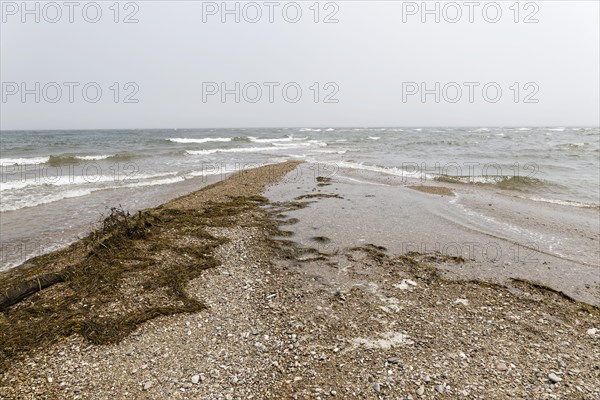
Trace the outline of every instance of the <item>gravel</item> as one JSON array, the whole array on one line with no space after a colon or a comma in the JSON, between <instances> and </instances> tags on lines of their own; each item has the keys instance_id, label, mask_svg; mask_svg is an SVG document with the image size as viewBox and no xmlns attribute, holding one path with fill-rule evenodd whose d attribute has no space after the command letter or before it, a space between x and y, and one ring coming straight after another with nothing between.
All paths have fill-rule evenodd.
<instances>
[{"instance_id":1,"label":"gravel","mask_svg":"<svg viewBox=\"0 0 600 400\"><path fill-rule=\"evenodd\" d=\"M392 257L375 255L351 249L323 259L298 262L290 253L280 252L262 223L269 209L250 210L238 216L236 226L210 228L213 235L230 239L216 250L221 266L208 270L188 284L187 290L209 307L199 313L157 317L141 325L120 343L96 346L75 335L15 360L0 377L0 392L3 399L41 398L113 399L324 399L332 396L345 399L407 399L430 398L501 399L600 399L600 344L589 326L600 326L599 310L537 287L521 285L518 291L497 285L447 280L435 276L429 268L418 269ZM400 291L393 285L403 281L411 289ZM194 196L181 201L191 206ZM559 366L559 357L568 368Z\"/></svg>"}]
</instances>

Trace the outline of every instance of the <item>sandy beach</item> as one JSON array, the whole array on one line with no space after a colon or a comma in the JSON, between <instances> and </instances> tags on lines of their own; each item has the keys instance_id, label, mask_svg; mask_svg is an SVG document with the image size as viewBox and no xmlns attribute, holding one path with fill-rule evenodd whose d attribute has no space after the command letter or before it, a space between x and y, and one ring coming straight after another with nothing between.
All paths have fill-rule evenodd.
<instances>
[{"instance_id":1,"label":"sandy beach","mask_svg":"<svg viewBox=\"0 0 600 400\"><path fill-rule=\"evenodd\" d=\"M118 208L97 230L68 248L29 260L25 265L0 273L0 303L7 305L0 313L0 398L152 399L323 399L327 398L378 399L462 398L467 399L598 399L600 393L600 289L598 210L532 202L475 185L441 182L421 185L374 173L293 162L287 162L244 171L152 209L130 215ZM51 280L51 285L9 305L21 285Z\"/></svg>"}]
</instances>

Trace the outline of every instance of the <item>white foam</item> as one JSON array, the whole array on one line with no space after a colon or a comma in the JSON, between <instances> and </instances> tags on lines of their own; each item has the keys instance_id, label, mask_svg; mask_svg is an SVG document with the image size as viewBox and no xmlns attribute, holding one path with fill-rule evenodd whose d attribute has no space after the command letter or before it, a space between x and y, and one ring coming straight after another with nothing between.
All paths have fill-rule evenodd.
<instances>
[{"instance_id":1,"label":"white foam","mask_svg":"<svg viewBox=\"0 0 600 400\"><path fill-rule=\"evenodd\" d=\"M292 143L286 142L288 143L272 143L273 145L274 146L290 148L307 147L314 145L315 144L308 142L296 143Z\"/></svg>"},{"instance_id":2,"label":"white foam","mask_svg":"<svg viewBox=\"0 0 600 400\"><path fill-rule=\"evenodd\" d=\"M249 136L249 138L251 142L262 143L272 143L285 142L300 141L308 139L308 137L306 137L296 138L292 136L284 138L259 138L251 136Z\"/></svg>"},{"instance_id":3,"label":"white foam","mask_svg":"<svg viewBox=\"0 0 600 400\"><path fill-rule=\"evenodd\" d=\"M597 207L597 205L586 204L573 201L555 199L551 199L539 197L529 197L529 199L535 201L555 204L568 206L582 208L590 208Z\"/></svg>"},{"instance_id":4,"label":"white foam","mask_svg":"<svg viewBox=\"0 0 600 400\"><path fill-rule=\"evenodd\" d=\"M328 145L324 142L313 140L304 143L293 143L281 144L273 143L273 146L263 147L251 147L231 148L227 148L203 150L187 150L186 153L193 155L205 155L219 153L258 153L266 151L276 151L310 147L311 146L318 146L323 147Z\"/></svg>"},{"instance_id":5,"label":"white foam","mask_svg":"<svg viewBox=\"0 0 600 400\"><path fill-rule=\"evenodd\" d=\"M180 182L185 180L185 178L181 176L176 176L176 177L160 179L147 181L143 181L122 185L124 186L108 187L111 189L122 187L134 188L135 187L143 187L161 185L165 185Z\"/></svg>"},{"instance_id":6,"label":"white foam","mask_svg":"<svg viewBox=\"0 0 600 400\"><path fill-rule=\"evenodd\" d=\"M233 139L231 138L225 138L220 137L216 138L203 138L199 139L189 138L168 138L167 140L171 141L171 142L188 144L193 143L197 143L218 142L229 142Z\"/></svg>"},{"instance_id":7,"label":"white foam","mask_svg":"<svg viewBox=\"0 0 600 400\"><path fill-rule=\"evenodd\" d=\"M286 142L290 142L294 139L292 138L259 138L250 136L249 138L251 142L262 143L267 143Z\"/></svg>"},{"instance_id":8,"label":"white foam","mask_svg":"<svg viewBox=\"0 0 600 400\"><path fill-rule=\"evenodd\" d=\"M81 156L75 156L76 159L84 160L88 161L89 160L103 160L115 156L115 154L110 154L112 155L101 155Z\"/></svg>"},{"instance_id":9,"label":"white foam","mask_svg":"<svg viewBox=\"0 0 600 400\"><path fill-rule=\"evenodd\" d=\"M204 155L213 154L218 152L221 150L226 150L224 149L212 149L210 150L197 150L193 151L191 150L187 150L186 153L192 155Z\"/></svg>"},{"instance_id":10,"label":"white foam","mask_svg":"<svg viewBox=\"0 0 600 400\"><path fill-rule=\"evenodd\" d=\"M16 202L9 203L5 201L0 204L0 212L13 211L24 208L37 206L65 199L84 196L91 194L92 190L90 189L79 189L75 190L70 190L52 194L47 194L36 198L26 197L19 198Z\"/></svg>"},{"instance_id":11,"label":"white foam","mask_svg":"<svg viewBox=\"0 0 600 400\"><path fill-rule=\"evenodd\" d=\"M0 166L4 167L14 165L26 165L41 164L45 163L49 161L49 157L34 157L30 158L0 158Z\"/></svg>"},{"instance_id":12,"label":"white foam","mask_svg":"<svg viewBox=\"0 0 600 400\"><path fill-rule=\"evenodd\" d=\"M17 194L5 196L0 207L0 212L11 211L17 210L28 207L33 207L75 197L85 196L97 191L124 188L132 188L171 184L185 180L184 176L172 176L178 173L174 173L149 174L132 176L125 180L119 180L109 176L99 179L90 181L83 177L68 177L59 179L60 184L55 184L51 186L74 185L81 185L85 183L104 183L114 181L114 185L100 185L76 188L64 190L63 189L53 193L41 193L39 192L28 195L23 195ZM33 183L39 185L48 184L40 181L34 181ZM15 201L9 201L7 197L14 197ZM6 190L4 186L1 189ZM26 185L22 187L32 186Z\"/></svg>"},{"instance_id":13,"label":"white foam","mask_svg":"<svg viewBox=\"0 0 600 400\"><path fill-rule=\"evenodd\" d=\"M325 154L344 154L348 151L346 150L314 150L315 152Z\"/></svg>"},{"instance_id":14,"label":"white foam","mask_svg":"<svg viewBox=\"0 0 600 400\"><path fill-rule=\"evenodd\" d=\"M378 140L381 138L379 137L369 136L368 138L372 140Z\"/></svg>"},{"instance_id":15,"label":"white foam","mask_svg":"<svg viewBox=\"0 0 600 400\"><path fill-rule=\"evenodd\" d=\"M187 150L186 153L193 155L202 155L218 153L239 153L254 152L271 151L287 149L291 148L295 148L295 146L271 146L269 147L254 147L236 148L222 149L200 150Z\"/></svg>"},{"instance_id":16,"label":"white foam","mask_svg":"<svg viewBox=\"0 0 600 400\"><path fill-rule=\"evenodd\" d=\"M341 168L346 168L359 170L363 170L397 176L403 177L422 178L429 179L433 179L432 175L425 174L419 171L407 171L400 168L394 167L381 167L377 166L367 165L360 163L341 161L334 164Z\"/></svg>"},{"instance_id":17,"label":"white foam","mask_svg":"<svg viewBox=\"0 0 600 400\"><path fill-rule=\"evenodd\" d=\"M106 183L110 182L125 183L133 181L145 180L176 175L176 172L166 172L168 173L146 174L135 174L118 176L114 176L110 174L103 175L75 176L66 175L62 176L47 176L24 180L17 180L4 182L0 182L0 192L23 189L34 186L51 186L55 187L85 185Z\"/></svg>"}]
</instances>

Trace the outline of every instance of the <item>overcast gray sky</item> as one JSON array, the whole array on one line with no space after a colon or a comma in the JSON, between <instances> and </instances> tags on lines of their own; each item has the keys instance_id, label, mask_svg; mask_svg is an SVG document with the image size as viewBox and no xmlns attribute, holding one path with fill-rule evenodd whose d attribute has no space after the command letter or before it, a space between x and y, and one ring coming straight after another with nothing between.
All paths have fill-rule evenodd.
<instances>
[{"instance_id":1,"label":"overcast gray sky","mask_svg":"<svg viewBox=\"0 0 600 400\"><path fill-rule=\"evenodd\" d=\"M513 1L464 3L427 2L431 14L424 14L420 2L382 1L292 2L228 2L228 9L238 7L239 13L222 14L222 2L121 1L117 14L112 2L79 2L71 9L59 1L50 6L42 2L27 2L31 14L25 13L20 2L2 1L0 72L2 84L1 129L61 129L322 126L461 126L599 125L599 3L595 1L552 1L520 2L516 8ZM231 91L223 100L220 92L224 88ZM235 102L237 81L239 102ZM39 22L35 22L37 6Z\"/></svg>"}]
</instances>

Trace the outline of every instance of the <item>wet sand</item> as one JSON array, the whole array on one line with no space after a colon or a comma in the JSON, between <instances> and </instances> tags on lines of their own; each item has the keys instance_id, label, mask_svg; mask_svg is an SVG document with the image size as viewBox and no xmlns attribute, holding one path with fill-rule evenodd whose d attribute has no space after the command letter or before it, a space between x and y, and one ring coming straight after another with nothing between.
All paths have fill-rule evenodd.
<instances>
[{"instance_id":1,"label":"wet sand","mask_svg":"<svg viewBox=\"0 0 600 400\"><path fill-rule=\"evenodd\" d=\"M457 196L442 196L405 187L415 184L343 170L332 175L309 164L288 163L251 170L138 215L58 253L32 260L28 265L0 275L2 293L14 283L51 272L65 275L63 281L31 296L0 314L3 365L0 388L3 398L276 399L332 398L381 399L458 398L480 399L539 398L595 399L600 395L600 311L597 307L597 267L592 262L596 242L593 214L585 210L522 208L519 200L473 188L447 185ZM537 239L539 263L527 269L520 258L490 262L490 253L454 254L441 244L470 242L494 239L502 249ZM61 318L71 329L49 331L41 328ZM532 212L521 226L515 210Z\"/></svg>"},{"instance_id":2,"label":"wet sand","mask_svg":"<svg viewBox=\"0 0 600 400\"><path fill-rule=\"evenodd\" d=\"M281 184L271 188L266 195L273 201L309 194L334 193L343 199L325 198L307 208L289 214L300 221L289 229L294 232L294 240L305 246L318 245L323 252L330 253L369 243L385 247L389 254L398 255L413 251L425 253L438 251L444 255L464 257L465 263L448 269L448 275L463 279L482 279L508 285L511 278L525 279L537 282L563 292L574 298L600 306L600 214L597 209L572 207L532 201L516 197L513 193L472 185L441 183L435 186L422 184L395 176L384 175L367 171L321 167L319 173L332 178L326 187L314 185L315 167L305 164L299 167L303 170L293 182ZM310 240L316 236L325 236L331 240L325 244Z\"/></svg>"}]
</instances>

